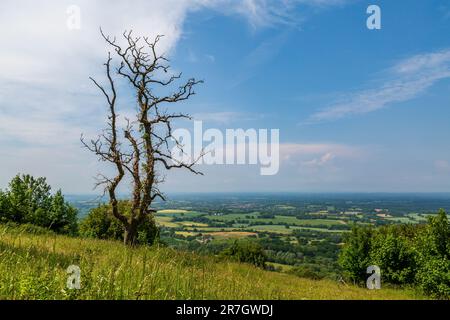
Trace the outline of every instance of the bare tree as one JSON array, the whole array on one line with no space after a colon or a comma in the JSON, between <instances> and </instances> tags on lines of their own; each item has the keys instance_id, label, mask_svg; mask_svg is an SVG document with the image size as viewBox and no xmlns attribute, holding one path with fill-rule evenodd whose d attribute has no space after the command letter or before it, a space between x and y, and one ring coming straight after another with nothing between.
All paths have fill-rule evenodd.
<instances>
[{"instance_id":1,"label":"bare tree","mask_svg":"<svg viewBox=\"0 0 450 320\"><path fill-rule=\"evenodd\" d=\"M138 226L150 215L154 214L155 210L150 207L155 198L166 199L157 186L165 180L160 171L183 168L195 174L202 174L193 168L194 164L203 156L203 151L198 158L187 163L174 158L169 150L170 146L179 148L182 153L183 146L172 134L172 120L184 118L191 119L189 115L182 113L168 113L166 107L171 104L185 100L195 94L193 87L201 82L192 78L167 95L159 96L155 92L164 88L170 88L181 78L181 74L170 75L168 61L163 55L158 55L156 47L162 36L157 36L152 42L146 37L133 37L132 31L123 33L125 45L119 45L116 39L105 35L100 28L101 35L106 42L113 50L119 61L115 69L112 65L111 51L105 64L109 89L99 83L95 79L90 78L106 98L108 109L108 126L97 139L86 142L82 135L81 140L86 148L98 156L99 160L111 163L115 167L116 175L111 178L99 174L96 186L104 186L104 192L108 194L113 216L121 222L124 228L124 243L131 246L136 243ZM115 77L123 77L135 93L137 110L136 116L133 120L127 119L126 127L118 129L117 98L117 89ZM124 215L119 209L116 191L119 186L127 176L131 177L132 185L131 215Z\"/></svg>"}]
</instances>

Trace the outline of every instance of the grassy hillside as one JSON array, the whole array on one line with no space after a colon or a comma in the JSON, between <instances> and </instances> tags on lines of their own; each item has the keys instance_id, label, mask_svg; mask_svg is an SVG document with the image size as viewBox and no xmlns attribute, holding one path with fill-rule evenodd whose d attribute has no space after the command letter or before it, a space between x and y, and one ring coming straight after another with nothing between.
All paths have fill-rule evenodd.
<instances>
[{"instance_id":1,"label":"grassy hillside","mask_svg":"<svg viewBox=\"0 0 450 320\"><path fill-rule=\"evenodd\" d=\"M266 271L244 264L216 261L215 257L205 257L194 254L176 251L170 248L152 247L127 248L118 242L73 238L50 234L34 234L17 228L0 225L0 299L187 299L411 299L418 298L412 291L388 289L372 290L339 284L332 281L314 281L285 274ZM78 265L81 270L81 290L66 289L67 274L65 269L72 264Z\"/></svg>"}]
</instances>

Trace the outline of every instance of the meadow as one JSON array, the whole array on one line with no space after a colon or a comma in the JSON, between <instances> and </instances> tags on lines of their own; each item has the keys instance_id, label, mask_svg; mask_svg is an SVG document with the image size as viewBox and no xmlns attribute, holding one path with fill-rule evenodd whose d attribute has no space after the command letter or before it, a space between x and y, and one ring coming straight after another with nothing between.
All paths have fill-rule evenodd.
<instances>
[{"instance_id":1,"label":"meadow","mask_svg":"<svg viewBox=\"0 0 450 320\"><path fill-rule=\"evenodd\" d=\"M412 291L403 289L385 288L378 290L370 290L329 280L315 280L303 279L293 275L263 270L248 264L232 262L212 256L205 256L161 246L144 246L129 248L116 241L76 238L48 233L31 232L23 228L0 225L0 299L416 299L421 298ZM81 289L68 289L66 285L68 277L66 270L69 265L78 265L81 270Z\"/></svg>"}]
</instances>

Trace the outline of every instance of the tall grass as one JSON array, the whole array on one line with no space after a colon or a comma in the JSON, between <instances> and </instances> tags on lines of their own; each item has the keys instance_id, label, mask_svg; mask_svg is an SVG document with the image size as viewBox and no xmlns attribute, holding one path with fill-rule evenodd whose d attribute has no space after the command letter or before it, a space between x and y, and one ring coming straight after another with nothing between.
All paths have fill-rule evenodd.
<instances>
[{"instance_id":1,"label":"tall grass","mask_svg":"<svg viewBox=\"0 0 450 320\"><path fill-rule=\"evenodd\" d=\"M119 242L89 239L73 238L51 234L34 233L15 227L0 225L0 299L237 299L412 299L417 298L412 291L388 289L374 290L342 285L332 281L316 281L300 278L290 275L261 270L250 265L219 261L212 257L207 257L163 247L148 247L126 248ZM69 265L78 265L81 270L81 289L67 289L66 284L68 276L66 270Z\"/></svg>"}]
</instances>

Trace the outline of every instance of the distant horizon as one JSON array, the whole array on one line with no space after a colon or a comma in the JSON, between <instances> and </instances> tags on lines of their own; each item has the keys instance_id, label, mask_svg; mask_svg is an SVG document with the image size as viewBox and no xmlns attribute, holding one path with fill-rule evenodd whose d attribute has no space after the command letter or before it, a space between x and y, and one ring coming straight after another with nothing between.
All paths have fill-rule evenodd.
<instances>
[{"instance_id":1,"label":"distant horizon","mask_svg":"<svg viewBox=\"0 0 450 320\"><path fill-rule=\"evenodd\" d=\"M282 191L273 192L257 191L240 192L232 191L219 191L215 192L167 192L166 195L215 195L213 194L222 195L241 195L239 194L248 195L281 195L285 194L296 195L448 195L450 198L450 192L382 192L384 191L376 192L348 191L328 191L320 192ZM99 194L93 193L62 193L66 196L99 196ZM120 197L128 196L132 196L132 194L118 193L117 195ZM104 195L104 197L108 197L108 195Z\"/></svg>"}]
</instances>

